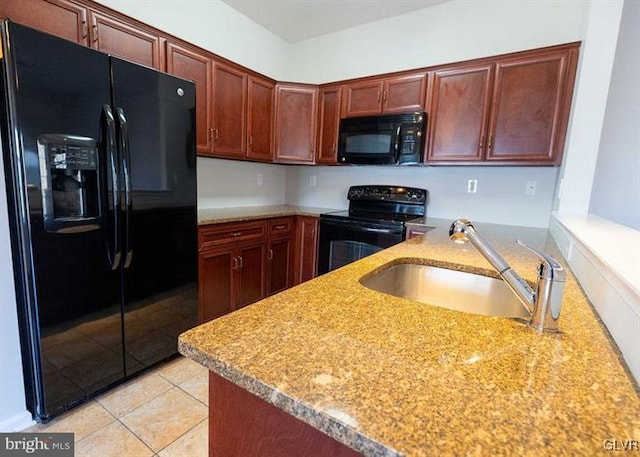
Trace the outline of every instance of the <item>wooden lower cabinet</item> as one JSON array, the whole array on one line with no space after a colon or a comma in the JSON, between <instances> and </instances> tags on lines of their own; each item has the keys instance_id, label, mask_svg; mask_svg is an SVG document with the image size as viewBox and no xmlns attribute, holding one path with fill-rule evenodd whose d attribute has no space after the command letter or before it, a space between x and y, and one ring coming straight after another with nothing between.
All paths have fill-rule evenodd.
<instances>
[{"instance_id":1,"label":"wooden lower cabinet","mask_svg":"<svg viewBox=\"0 0 640 457\"><path fill-rule=\"evenodd\" d=\"M297 277L295 272L299 271L295 263L300 257L295 254L298 248L309 252L309 244L302 246L297 242L296 218L292 216L244 222L205 225L199 228L199 316L200 322L205 322L236 310L293 286ZM313 271L305 274L305 280L313 276L315 272L314 266Z\"/></svg>"},{"instance_id":2,"label":"wooden lower cabinet","mask_svg":"<svg viewBox=\"0 0 640 457\"><path fill-rule=\"evenodd\" d=\"M209 456L224 457L299 457L303 456L324 457L355 457L363 455L327 435L214 373L209 372Z\"/></svg>"},{"instance_id":3,"label":"wooden lower cabinet","mask_svg":"<svg viewBox=\"0 0 640 457\"><path fill-rule=\"evenodd\" d=\"M262 299L266 292L266 221L241 223L216 224L199 228L199 322L205 322Z\"/></svg>"}]
</instances>

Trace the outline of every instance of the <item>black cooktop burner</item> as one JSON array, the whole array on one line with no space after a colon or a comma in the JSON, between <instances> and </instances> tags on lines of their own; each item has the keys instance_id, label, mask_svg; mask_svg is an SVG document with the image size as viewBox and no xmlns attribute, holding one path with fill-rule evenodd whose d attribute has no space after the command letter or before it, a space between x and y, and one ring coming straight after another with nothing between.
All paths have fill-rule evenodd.
<instances>
[{"instance_id":1,"label":"black cooktop burner","mask_svg":"<svg viewBox=\"0 0 640 457\"><path fill-rule=\"evenodd\" d=\"M349 210L322 214L321 218L326 219L363 222L403 226L405 222L426 216L427 190L400 186L370 186L353 186L348 190Z\"/></svg>"}]
</instances>

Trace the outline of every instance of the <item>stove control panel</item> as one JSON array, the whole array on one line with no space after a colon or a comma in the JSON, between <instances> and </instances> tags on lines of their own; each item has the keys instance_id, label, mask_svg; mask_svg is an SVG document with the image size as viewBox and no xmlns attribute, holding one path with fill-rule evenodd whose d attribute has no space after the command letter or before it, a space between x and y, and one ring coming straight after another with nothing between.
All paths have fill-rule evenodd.
<instances>
[{"instance_id":1,"label":"stove control panel","mask_svg":"<svg viewBox=\"0 0 640 457\"><path fill-rule=\"evenodd\" d=\"M351 201L386 201L396 203L410 203L414 204L425 205L427 200L427 190L418 188L395 186L351 186L348 192L348 199Z\"/></svg>"}]
</instances>

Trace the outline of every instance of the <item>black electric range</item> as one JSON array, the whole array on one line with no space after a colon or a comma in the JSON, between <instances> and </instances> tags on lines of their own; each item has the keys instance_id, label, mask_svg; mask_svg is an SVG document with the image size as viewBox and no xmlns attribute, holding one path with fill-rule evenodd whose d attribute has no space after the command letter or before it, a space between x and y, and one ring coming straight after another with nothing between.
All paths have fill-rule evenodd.
<instances>
[{"instance_id":1,"label":"black electric range","mask_svg":"<svg viewBox=\"0 0 640 457\"><path fill-rule=\"evenodd\" d=\"M320 214L320 229L318 263L318 274L322 274L403 241L406 233L405 222L425 216L428 197L428 190L411 187L369 185L365 186L353 186L348 190L349 210Z\"/></svg>"}]
</instances>

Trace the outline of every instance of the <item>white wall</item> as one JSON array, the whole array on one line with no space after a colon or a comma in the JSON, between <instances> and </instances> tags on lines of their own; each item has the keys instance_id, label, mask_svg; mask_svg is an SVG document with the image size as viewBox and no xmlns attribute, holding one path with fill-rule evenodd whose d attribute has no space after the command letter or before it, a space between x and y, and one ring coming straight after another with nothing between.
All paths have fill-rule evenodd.
<instances>
[{"instance_id":1,"label":"white wall","mask_svg":"<svg viewBox=\"0 0 640 457\"><path fill-rule=\"evenodd\" d=\"M281 165L255 163L198 157L197 167L198 171L198 208L238 207L245 206L284 204L285 200L286 167ZM258 175L261 175L262 185L258 184Z\"/></svg>"},{"instance_id":2,"label":"white wall","mask_svg":"<svg viewBox=\"0 0 640 457\"><path fill-rule=\"evenodd\" d=\"M572 109L564 158L561 173L562 185L559 190L557 206L559 213L587 214L588 210L605 110L622 9L623 0L600 1L596 0L588 2L585 16L583 44Z\"/></svg>"},{"instance_id":3,"label":"white wall","mask_svg":"<svg viewBox=\"0 0 640 457\"><path fill-rule=\"evenodd\" d=\"M9 233L6 192L4 173L0 172L0 251L3 255L0 255L0 288L0 321L0 432L9 432L22 429L31 424L31 416L26 410L24 391L16 306L13 271ZM0 160L2 157L2 151L0 145Z\"/></svg>"},{"instance_id":4,"label":"white wall","mask_svg":"<svg viewBox=\"0 0 640 457\"><path fill-rule=\"evenodd\" d=\"M557 168L547 167L414 167L317 167L296 167L287 173L287 203L310 206L341 209L347 206L346 194L350 185L383 184L408 186L425 188L429 191L428 216L449 219L464 217L477 221L547 228L549 219L557 174ZM538 191L532 196L525 195L526 181L536 181ZM477 193L467 193L467 183L469 179L478 179ZM316 186L309 185L311 175L316 175Z\"/></svg>"},{"instance_id":5,"label":"white wall","mask_svg":"<svg viewBox=\"0 0 640 457\"><path fill-rule=\"evenodd\" d=\"M584 4L583 0L524 0L512 1L490 0L456 0L409 13L307 40L294 45L290 80L320 83L482 57L580 40Z\"/></svg>"},{"instance_id":6,"label":"white wall","mask_svg":"<svg viewBox=\"0 0 640 457\"><path fill-rule=\"evenodd\" d=\"M277 80L286 80L289 74L290 52L291 45L219 0L164 0L160 1L138 0L97 0L102 4L215 53Z\"/></svg>"},{"instance_id":7,"label":"white wall","mask_svg":"<svg viewBox=\"0 0 640 457\"><path fill-rule=\"evenodd\" d=\"M609 90L589 209L590 213L619 223L640 231L640 57L640 1L625 1Z\"/></svg>"}]
</instances>

